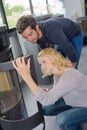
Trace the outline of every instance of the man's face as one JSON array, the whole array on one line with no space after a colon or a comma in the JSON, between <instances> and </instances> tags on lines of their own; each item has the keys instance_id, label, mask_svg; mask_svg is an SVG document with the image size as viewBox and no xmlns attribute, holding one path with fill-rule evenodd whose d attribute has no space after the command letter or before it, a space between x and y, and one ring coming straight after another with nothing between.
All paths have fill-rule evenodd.
<instances>
[{"instance_id":1,"label":"man's face","mask_svg":"<svg viewBox=\"0 0 87 130\"><path fill-rule=\"evenodd\" d=\"M30 42L35 43L36 43L39 38L38 25L36 25L36 30L32 29L30 26L25 29L23 33L20 34L24 37L22 38L24 38Z\"/></svg>"}]
</instances>

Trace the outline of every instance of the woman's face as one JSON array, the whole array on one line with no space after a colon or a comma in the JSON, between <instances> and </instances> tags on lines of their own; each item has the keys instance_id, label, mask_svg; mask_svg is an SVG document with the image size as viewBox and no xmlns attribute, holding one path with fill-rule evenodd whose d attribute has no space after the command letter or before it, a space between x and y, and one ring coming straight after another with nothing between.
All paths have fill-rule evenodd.
<instances>
[{"instance_id":1,"label":"woman's face","mask_svg":"<svg viewBox=\"0 0 87 130\"><path fill-rule=\"evenodd\" d=\"M43 56L45 57L38 57L38 61L41 67L41 71L44 72L42 73L46 75L53 74L53 70L54 66L51 64L53 63L52 59L49 58L49 57Z\"/></svg>"}]
</instances>

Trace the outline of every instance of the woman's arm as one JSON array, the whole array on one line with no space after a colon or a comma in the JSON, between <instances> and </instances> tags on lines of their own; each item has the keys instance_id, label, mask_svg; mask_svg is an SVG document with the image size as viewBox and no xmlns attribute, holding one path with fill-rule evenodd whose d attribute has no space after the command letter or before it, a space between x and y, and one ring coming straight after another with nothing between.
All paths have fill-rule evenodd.
<instances>
[{"instance_id":1,"label":"woman's arm","mask_svg":"<svg viewBox=\"0 0 87 130\"><path fill-rule=\"evenodd\" d=\"M38 90L40 88L38 86L33 79L30 72L30 59L28 59L28 63L26 65L24 58L25 57L21 57L17 58L15 62L12 62L14 67L17 71L22 77L27 84L31 90L34 95Z\"/></svg>"}]
</instances>

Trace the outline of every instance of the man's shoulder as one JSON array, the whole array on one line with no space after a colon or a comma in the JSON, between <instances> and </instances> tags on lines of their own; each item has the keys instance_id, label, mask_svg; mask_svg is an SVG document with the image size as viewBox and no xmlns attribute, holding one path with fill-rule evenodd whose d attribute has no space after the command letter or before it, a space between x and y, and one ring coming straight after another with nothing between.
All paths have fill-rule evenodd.
<instances>
[{"instance_id":1,"label":"man's shoulder","mask_svg":"<svg viewBox=\"0 0 87 130\"><path fill-rule=\"evenodd\" d=\"M51 27L51 28L55 25L56 26L57 24L57 28L59 24L60 26L61 22L59 20L50 18L50 19L45 20L38 23L40 27L41 25L42 28L46 28L47 30L47 27Z\"/></svg>"},{"instance_id":2,"label":"man's shoulder","mask_svg":"<svg viewBox=\"0 0 87 130\"><path fill-rule=\"evenodd\" d=\"M51 18L49 19L38 22L38 24L42 25L45 24L52 22L53 20Z\"/></svg>"}]
</instances>

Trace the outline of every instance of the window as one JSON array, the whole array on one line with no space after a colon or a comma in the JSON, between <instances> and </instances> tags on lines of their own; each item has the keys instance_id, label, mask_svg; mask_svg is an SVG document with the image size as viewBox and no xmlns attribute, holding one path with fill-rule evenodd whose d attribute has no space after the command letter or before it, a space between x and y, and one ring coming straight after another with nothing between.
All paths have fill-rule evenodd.
<instances>
[{"instance_id":1,"label":"window","mask_svg":"<svg viewBox=\"0 0 87 130\"><path fill-rule=\"evenodd\" d=\"M4 25L3 24L2 13L2 8L1 4L2 6L2 1L0 1L0 26Z\"/></svg>"},{"instance_id":2,"label":"window","mask_svg":"<svg viewBox=\"0 0 87 130\"><path fill-rule=\"evenodd\" d=\"M32 3L35 16L36 15L43 15L49 13L47 11L46 4L46 0L40 1L42 0L32 0Z\"/></svg>"},{"instance_id":3,"label":"window","mask_svg":"<svg viewBox=\"0 0 87 130\"><path fill-rule=\"evenodd\" d=\"M6 15L7 20L9 27L10 28L15 27L17 20L20 16L27 13L30 14L29 1L27 0L13 0L15 1L11 0L3 0L3 3Z\"/></svg>"},{"instance_id":4,"label":"window","mask_svg":"<svg viewBox=\"0 0 87 130\"><path fill-rule=\"evenodd\" d=\"M0 13L0 26L3 25L2 17L1 16L1 11Z\"/></svg>"},{"instance_id":5,"label":"window","mask_svg":"<svg viewBox=\"0 0 87 130\"><path fill-rule=\"evenodd\" d=\"M51 13L55 15L56 14L64 14L65 9L64 6L63 2L64 4L63 0L43 0L43 2L40 0L32 0L32 3L35 16L36 15L43 15L49 13Z\"/></svg>"},{"instance_id":6,"label":"window","mask_svg":"<svg viewBox=\"0 0 87 130\"><path fill-rule=\"evenodd\" d=\"M28 14L32 14L38 16L48 14L50 13L54 15L57 14L57 15L60 14L64 14L64 8L63 3L64 3L63 1L65 0L42 0L44 1L38 0L2 0L0 1L4 3L3 4L6 16L6 20L9 28L12 28L16 26L16 23L18 19L21 15ZM1 16L2 17L0 13L0 24L2 24L2 20Z\"/></svg>"},{"instance_id":7,"label":"window","mask_svg":"<svg viewBox=\"0 0 87 130\"><path fill-rule=\"evenodd\" d=\"M64 14L65 8L64 9L64 4L63 0L48 0L48 2L49 12L55 15L58 14Z\"/></svg>"}]
</instances>

